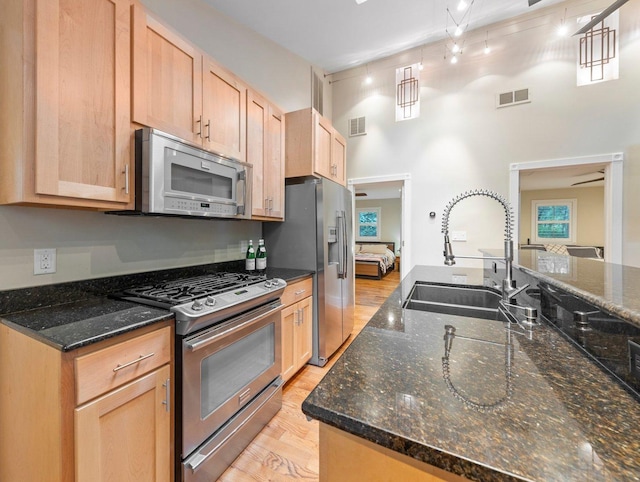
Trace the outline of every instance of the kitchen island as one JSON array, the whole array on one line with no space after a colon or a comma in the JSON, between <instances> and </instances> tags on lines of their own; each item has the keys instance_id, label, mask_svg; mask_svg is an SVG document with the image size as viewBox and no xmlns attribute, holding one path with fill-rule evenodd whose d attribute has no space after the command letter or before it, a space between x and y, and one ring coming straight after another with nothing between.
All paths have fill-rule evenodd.
<instances>
[{"instance_id":1,"label":"kitchen island","mask_svg":"<svg viewBox=\"0 0 640 482\"><path fill-rule=\"evenodd\" d=\"M545 481L558 480L640 480L640 407L639 402L554 329L542 323L530 333L513 323L402 309L402 303L416 281L486 285L486 270L453 267L415 267L387 300L303 404L304 413L320 421L320 480L389 480L400 475L417 480L457 480L498 481L525 480ZM446 350L446 332L454 327L450 348Z\"/></svg>"}]
</instances>

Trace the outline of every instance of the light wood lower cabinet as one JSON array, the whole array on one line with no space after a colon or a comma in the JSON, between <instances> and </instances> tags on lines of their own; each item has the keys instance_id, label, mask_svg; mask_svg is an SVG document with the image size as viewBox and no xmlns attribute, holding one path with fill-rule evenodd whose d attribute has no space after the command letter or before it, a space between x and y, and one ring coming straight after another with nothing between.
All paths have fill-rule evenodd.
<instances>
[{"instance_id":1,"label":"light wood lower cabinet","mask_svg":"<svg viewBox=\"0 0 640 482\"><path fill-rule=\"evenodd\" d=\"M312 334L313 312L312 279L308 278L288 285L282 298L282 302L285 306L281 313L282 321L282 377L285 382L309 361L312 355Z\"/></svg>"},{"instance_id":2,"label":"light wood lower cabinet","mask_svg":"<svg viewBox=\"0 0 640 482\"><path fill-rule=\"evenodd\" d=\"M170 446L170 365L165 366L76 409L75 414L75 442L76 472L78 481L134 481L169 482L171 473Z\"/></svg>"},{"instance_id":3,"label":"light wood lower cabinet","mask_svg":"<svg viewBox=\"0 0 640 482\"><path fill-rule=\"evenodd\" d=\"M111 481L160 482L170 481L173 470L172 417L172 322L164 322L69 352L63 352L0 323L0 455L0 481L34 480L57 482Z\"/></svg>"},{"instance_id":4,"label":"light wood lower cabinet","mask_svg":"<svg viewBox=\"0 0 640 482\"><path fill-rule=\"evenodd\" d=\"M364 480L372 482L400 481L415 482L466 482L470 480L376 444L321 422L319 426L319 482L350 482L356 480Z\"/></svg>"}]
</instances>

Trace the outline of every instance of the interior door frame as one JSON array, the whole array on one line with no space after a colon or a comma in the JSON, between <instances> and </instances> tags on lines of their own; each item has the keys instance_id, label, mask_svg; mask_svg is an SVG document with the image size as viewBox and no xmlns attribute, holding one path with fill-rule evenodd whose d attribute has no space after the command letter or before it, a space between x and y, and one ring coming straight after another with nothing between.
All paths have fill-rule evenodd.
<instances>
[{"instance_id":1,"label":"interior door frame","mask_svg":"<svg viewBox=\"0 0 640 482\"><path fill-rule=\"evenodd\" d=\"M355 204L355 186L367 184L396 181L402 181L401 197L401 237L400 244L401 251L400 274L403 279L413 266L411 259L411 243L406 241L411 240L411 225L410 221L411 217L411 173L402 173L396 174L358 178L351 178L347 180L347 187L353 194L352 198L353 210L352 222L354 223L352 229L355 234L355 215L356 211Z\"/></svg>"},{"instance_id":2,"label":"interior door frame","mask_svg":"<svg viewBox=\"0 0 640 482\"><path fill-rule=\"evenodd\" d=\"M520 171L591 164L605 164L604 212L605 224L605 260L610 263L622 264L623 192L623 163L624 155L620 152L613 153L581 157L534 161L510 164L510 184L509 188L510 202L514 210L514 233L519 237L520 203Z\"/></svg>"}]
</instances>

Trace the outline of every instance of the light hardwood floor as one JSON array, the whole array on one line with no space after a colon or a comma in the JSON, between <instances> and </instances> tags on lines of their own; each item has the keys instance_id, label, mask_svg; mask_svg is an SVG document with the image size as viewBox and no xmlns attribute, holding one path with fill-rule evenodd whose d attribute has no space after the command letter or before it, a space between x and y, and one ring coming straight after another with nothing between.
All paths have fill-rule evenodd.
<instances>
[{"instance_id":1,"label":"light hardwood floor","mask_svg":"<svg viewBox=\"0 0 640 482\"><path fill-rule=\"evenodd\" d=\"M372 280L356 279L355 317L353 334L323 368L307 365L284 385L283 398L283 407L279 412L218 480L225 482L262 481L285 481L294 480L317 481L319 468L318 443L318 422L314 420L308 421L301 410L301 404L307 396L368 321L382 303L397 286L400 280L399 271L393 271L381 280Z\"/></svg>"}]
</instances>

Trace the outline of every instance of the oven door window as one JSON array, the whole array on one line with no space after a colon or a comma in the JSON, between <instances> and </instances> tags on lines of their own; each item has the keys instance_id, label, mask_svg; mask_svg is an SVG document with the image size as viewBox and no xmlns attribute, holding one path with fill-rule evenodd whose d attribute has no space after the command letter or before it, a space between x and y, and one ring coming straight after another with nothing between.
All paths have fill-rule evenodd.
<instances>
[{"instance_id":1,"label":"oven door window","mask_svg":"<svg viewBox=\"0 0 640 482\"><path fill-rule=\"evenodd\" d=\"M191 196L195 195L200 197L230 201L234 200L234 187L237 174L236 169L223 164L206 159L196 157L186 153L167 149L168 171L169 184L167 188L172 192Z\"/></svg>"},{"instance_id":2,"label":"oven door window","mask_svg":"<svg viewBox=\"0 0 640 482\"><path fill-rule=\"evenodd\" d=\"M236 341L222 349L201 360L201 420L205 419L217 409L263 373L273 367L275 360L275 325L271 323ZM243 403L248 401L253 397L248 397Z\"/></svg>"}]
</instances>

